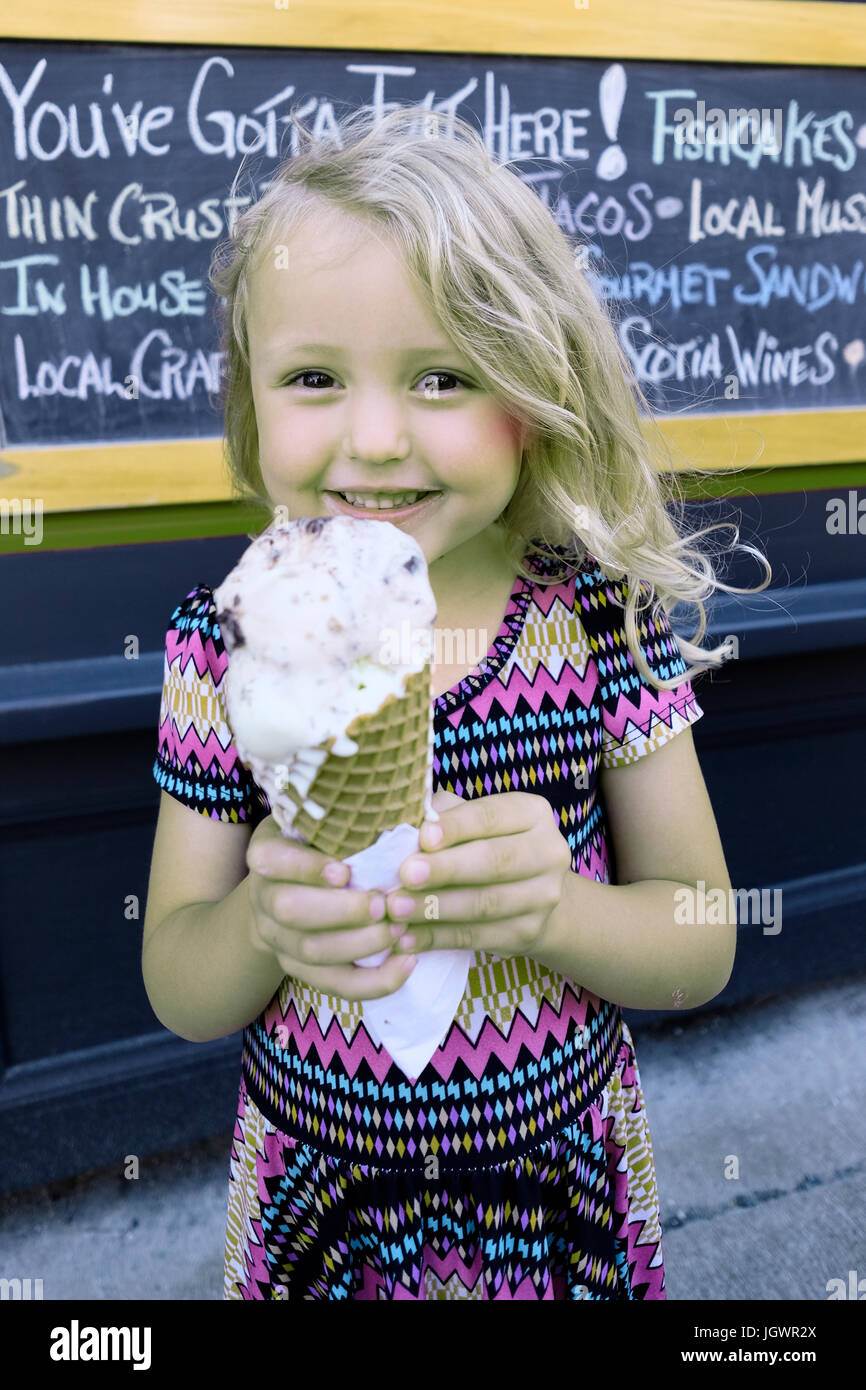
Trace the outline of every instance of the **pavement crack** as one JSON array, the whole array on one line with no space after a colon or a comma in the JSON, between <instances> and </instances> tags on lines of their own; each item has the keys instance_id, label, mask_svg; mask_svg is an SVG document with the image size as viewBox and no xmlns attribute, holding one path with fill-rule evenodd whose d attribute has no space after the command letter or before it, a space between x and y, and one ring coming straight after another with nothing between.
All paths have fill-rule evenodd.
<instances>
[{"instance_id":1,"label":"pavement crack","mask_svg":"<svg viewBox=\"0 0 866 1390\"><path fill-rule=\"evenodd\" d=\"M866 1161L837 1168L825 1175L807 1173L793 1186L758 1189L752 1192L738 1194L729 1201L713 1207L702 1207L676 1210L661 1219L662 1231L680 1229L696 1221L708 1221L736 1210L754 1208L769 1202L779 1200L807 1190L826 1187L850 1177L866 1173Z\"/></svg>"}]
</instances>

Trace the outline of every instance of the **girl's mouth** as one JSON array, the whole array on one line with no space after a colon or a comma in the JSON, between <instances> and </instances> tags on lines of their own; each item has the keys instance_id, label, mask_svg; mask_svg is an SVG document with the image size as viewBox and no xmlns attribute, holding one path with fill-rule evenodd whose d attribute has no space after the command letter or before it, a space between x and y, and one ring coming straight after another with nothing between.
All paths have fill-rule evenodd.
<instances>
[{"instance_id":1,"label":"girl's mouth","mask_svg":"<svg viewBox=\"0 0 866 1390\"><path fill-rule=\"evenodd\" d=\"M415 515L442 496L441 490L417 494L415 501L395 505L384 496L378 500L373 496L364 498L363 503L359 501L350 502L344 494L325 491L323 495L329 507L334 509L337 513L366 518L396 520Z\"/></svg>"}]
</instances>

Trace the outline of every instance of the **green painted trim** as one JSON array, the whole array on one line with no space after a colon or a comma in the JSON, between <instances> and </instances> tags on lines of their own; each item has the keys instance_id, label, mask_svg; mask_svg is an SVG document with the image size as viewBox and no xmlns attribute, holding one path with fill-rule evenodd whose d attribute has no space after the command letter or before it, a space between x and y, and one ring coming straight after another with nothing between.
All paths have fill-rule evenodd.
<instances>
[{"instance_id":1,"label":"green painted trim","mask_svg":"<svg viewBox=\"0 0 866 1390\"><path fill-rule=\"evenodd\" d=\"M215 502L171 506L110 509L49 514L43 517L43 537L40 547L25 543L24 536L0 534L0 554L25 551L74 549L172 541L225 536L239 536L260 531L268 523L269 515L266 510L236 503Z\"/></svg>"},{"instance_id":2,"label":"green painted trim","mask_svg":"<svg viewBox=\"0 0 866 1390\"><path fill-rule=\"evenodd\" d=\"M748 469L734 474L706 473L696 475L685 473L678 475L684 496L688 498L736 496L851 488L866 483L866 461L843 464L826 464Z\"/></svg>"},{"instance_id":3,"label":"green painted trim","mask_svg":"<svg viewBox=\"0 0 866 1390\"><path fill-rule=\"evenodd\" d=\"M25 535L0 533L0 554L175 541L187 539L255 534L267 524L270 514L264 509L232 501L183 505L53 513L43 517L43 534L40 546L25 543ZM684 498L690 499L848 488L866 485L866 461L842 465L812 465L784 468L749 469L735 474L677 474Z\"/></svg>"}]
</instances>

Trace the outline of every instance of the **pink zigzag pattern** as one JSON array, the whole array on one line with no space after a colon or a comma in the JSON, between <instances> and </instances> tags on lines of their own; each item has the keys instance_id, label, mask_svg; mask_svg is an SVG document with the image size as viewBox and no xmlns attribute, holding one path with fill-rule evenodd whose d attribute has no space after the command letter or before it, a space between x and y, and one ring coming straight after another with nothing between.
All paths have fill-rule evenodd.
<instances>
[{"instance_id":1,"label":"pink zigzag pattern","mask_svg":"<svg viewBox=\"0 0 866 1390\"><path fill-rule=\"evenodd\" d=\"M247 1211L250 1226L255 1235L255 1242L251 1241L244 1231L241 1248L243 1253L249 1284L239 1287L244 1298L258 1298L256 1279L267 1284L271 1279L264 1249L263 1229L260 1220L256 1219ZM245 1127L246 1109L243 1086L241 1086L239 1097L238 1114L235 1129L235 1138L238 1154L242 1153L245 1140ZM261 1156L256 1154L257 1184L261 1201L262 1184L259 1165L262 1161ZM266 1143L265 1165L273 1164L273 1158L267 1151L269 1147Z\"/></svg>"},{"instance_id":2,"label":"pink zigzag pattern","mask_svg":"<svg viewBox=\"0 0 866 1390\"><path fill-rule=\"evenodd\" d=\"M556 585L533 585L533 602L547 618L555 602L558 598L566 608L568 617L572 616L575 599L575 575L568 580Z\"/></svg>"},{"instance_id":3,"label":"pink zigzag pattern","mask_svg":"<svg viewBox=\"0 0 866 1390\"><path fill-rule=\"evenodd\" d=\"M641 685L639 689L639 699L636 703L633 693L619 695L615 714L608 716L605 726L609 733L621 743L628 742L626 731L629 723L638 727L645 737L650 734L653 715L671 728L675 708L679 713L695 704L695 697L689 685L689 691L684 693L682 701L676 701L671 698L672 692L660 692Z\"/></svg>"},{"instance_id":4,"label":"pink zigzag pattern","mask_svg":"<svg viewBox=\"0 0 866 1390\"><path fill-rule=\"evenodd\" d=\"M646 1224L642 1219L628 1224L627 1233L627 1257L631 1272L632 1284L648 1284L648 1292L643 1296L648 1300L667 1300L663 1263L650 1268L650 1261L655 1258L660 1249L659 1242L641 1242L640 1237Z\"/></svg>"},{"instance_id":5,"label":"pink zigzag pattern","mask_svg":"<svg viewBox=\"0 0 866 1390\"><path fill-rule=\"evenodd\" d=\"M575 1020L581 1028L585 1025L589 1004L597 1011L601 1007L598 997L583 989L577 998L573 986L566 982L561 1010L557 1011L547 999L543 999L536 1024L532 1025L523 1013L518 1009L507 1039L491 1018L486 1018L474 1044L454 1021L444 1041L430 1062L444 1082L449 1079L458 1060L464 1060L473 1075L480 1076L492 1055L506 1068L512 1070L524 1045L537 1061L552 1038L559 1044L565 1043L570 1024ZM280 1024L287 1026L293 1043L302 1058L306 1058L312 1048L314 1058L323 1066L329 1065L335 1054L349 1075L356 1076L361 1061L366 1061L379 1083L384 1080L393 1063L385 1048L376 1047L362 1022L348 1044L336 1018L332 1019L324 1036L313 1010L308 1016L306 1025L301 1025L294 1000L290 1000L287 1015L281 1013L277 995L263 1016L266 1031ZM418 1078L410 1078L410 1084L415 1084Z\"/></svg>"},{"instance_id":6,"label":"pink zigzag pattern","mask_svg":"<svg viewBox=\"0 0 866 1390\"><path fill-rule=\"evenodd\" d=\"M458 1252L454 1250L442 1257L425 1244L420 1263L411 1266L411 1275L421 1280L418 1294L413 1294L398 1282L394 1285L391 1301L424 1301L426 1297L424 1290L424 1271L429 1268L442 1283L457 1276L466 1289L474 1290L482 1276L482 1257L480 1248L469 1266L461 1259ZM512 1292L505 1280L493 1300L539 1301L539 1295L530 1276L526 1275ZM363 1267L362 1285L355 1298L360 1301L378 1300L378 1289L386 1287L386 1280L366 1262ZM554 1300L554 1288L561 1287L560 1298L564 1297L564 1279L552 1278L540 1299ZM484 1288L482 1300L487 1301L488 1296Z\"/></svg>"},{"instance_id":7,"label":"pink zigzag pattern","mask_svg":"<svg viewBox=\"0 0 866 1390\"><path fill-rule=\"evenodd\" d=\"M615 1117L609 1114L602 1122L603 1141L605 1149L613 1156L608 1170L614 1174L614 1211L622 1218L615 1234L618 1239L626 1238L627 1258L631 1272L632 1284L648 1283L647 1299L666 1300L664 1269L662 1263L651 1269L650 1264L660 1250L658 1242L641 1242L640 1237L647 1223L642 1219L628 1221L629 1201L628 1182L629 1176L627 1168L619 1167L627 1151L614 1139ZM628 1044L624 1041L621 1053L627 1051ZM633 1077L633 1068L629 1067L628 1072Z\"/></svg>"},{"instance_id":8,"label":"pink zigzag pattern","mask_svg":"<svg viewBox=\"0 0 866 1390\"><path fill-rule=\"evenodd\" d=\"M420 1278L420 1290L414 1295L399 1282L395 1283L391 1297L392 1301L423 1301L425 1297L423 1282L424 1270L429 1267L443 1283L454 1274L458 1275L467 1288L472 1288L481 1272L481 1256L479 1250L469 1270L461 1260L455 1249L446 1256L440 1257L425 1244L422 1251L421 1264L411 1266L412 1276ZM383 1276L365 1261L362 1267L362 1284L355 1297L357 1301L377 1301L379 1289L387 1289L387 1283Z\"/></svg>"},{"instance_id":9,"label":"pink zigzag pattern","mask_svg":"<svg viewBox=\"0 0 866 1390\"><path fill-rule=\"evenodd\" d=\"M195 628L187 631L172 629L166 634L166 655L169 666L179 657L179 669L182 674L191 659L199 676L202 680L209 671L213 675L215 685L219 686L228 665L228 656L224 649L219 657L216 652L216 645L211 637L203 640L199 629Z\"/></svg>"},{"instance_id":10,"label":"pink zigzag pattern","mask_svg":"<svg viewBox=\"0 0 866 1390\"><path fill-rule=\"evenodd\" d=\"M260 1210L273 1206L273 1198L267 1184L267 1179L284 1180L286 1171L285 1150L296 1148L295 1141L289 1137L267 1129L264 1138L264 1153L256 1155L255 1166L258 1198ZM259 1300L262 1296L258 1284L271 1285L273 1275L264 1250L265 1241L263 1224L260 1218L250 1220L258 1244L252 1249L247 1241L244 1246L249 1282L244 1292L246 1298Z\"/></svg>"},{"instance_id":11,"label":"pink zigzag pattern","mask_svg":"<svg viewBox=\"0 0 866 1390\"><path fill-rule=\"evenodd\" d=\"M224 750L214 729L210 729L203 745L195 725L191 723L185 734L181 735L176 722L170 715L159 728L160 747L164 749L163 755L164 761L169 762L173 756L183 771L193 757L206 772L215 760L228 780L239 781L237 770L238 756L234 743L229 742Z\"/></svg>"},{"instance_id":12,"label":"pink zigzag pattern","mask_svg":"<svg viewBox=\"0 0 866 1390\"><path fill-rule=\"evenodd\" d=\"M540 661L534 678L530 681L518 665L512 666L507 682L495 678L480 692L474 696L467 706L470 715L474 713L480 719L487 719L492 703L496 700L509 718L513 717L521 694L529 701L533 711L538 710L545 694L549 694L561 713L571 694L577 691L583 704L588 707L598 687L598 676L594 663L588 663L585 675L580 676L567 658L558 679L554 679L547 667ZM459 724L463 714L463 707L446 715L454 727Z\"/></svg>"}]
</instances>

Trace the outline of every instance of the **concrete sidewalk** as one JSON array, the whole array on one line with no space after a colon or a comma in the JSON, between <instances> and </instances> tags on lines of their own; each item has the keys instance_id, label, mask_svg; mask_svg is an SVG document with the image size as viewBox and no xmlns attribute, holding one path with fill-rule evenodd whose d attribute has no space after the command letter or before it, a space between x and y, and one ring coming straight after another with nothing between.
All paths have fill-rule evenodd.
<instances>
[{"instance_id":1,"label":"concrete sidewalk","mask_svg":"<svg viewBox=\"0 0 866 1390\"><path fill-rule=\"evenodd\" d=\"M828 1300L828 1281L866 1278L866 1106L864 1102L864 1046L866 1042L866 975L779 997L711 1015L683 1015L681 1023L636 1033L635 1046L653 1140L660 1197L668 1299L674 1300ZM126 1181L115 1172L0 1198L0 1276L43 1279L44 1299L221 1300L223 1243L230 1142L229 1134L185 1153L144 1161L139 1181Z\"/></svg>"}]
</instances>

